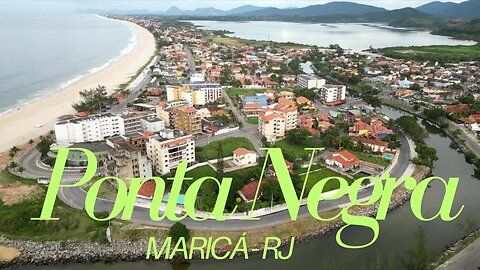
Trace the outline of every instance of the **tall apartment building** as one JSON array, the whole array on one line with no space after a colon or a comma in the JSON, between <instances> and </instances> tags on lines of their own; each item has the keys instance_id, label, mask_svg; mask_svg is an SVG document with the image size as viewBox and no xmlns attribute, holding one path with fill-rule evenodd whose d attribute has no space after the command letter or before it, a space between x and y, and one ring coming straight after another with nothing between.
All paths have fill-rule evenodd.
<instances>
[{"instance_id":1,"label":"tall apartment building","mask_svg":"<svg viewBox=\"0 0 480 270\"><path fill-rule=\"evenodd\" d=\"M279 109L277 111L278 114L284 117L285 121L285 132L292 130L296 128L297 128L298 122L298 111L296 106L292 107Z\"/></svg>"},{"instance_id":2,"label":"tall apartment building","mask_svg":"<svg viewBox=\"0 0 480 270\"><path fill-rule=\"evenodd\" d=\"M316 88L320 88L326 84L326 80L322 79L315 75L309 74L301 74L297 76L297 85L298 87L311 89Z\"/></svg>"},{"instance_id":3,"label":"tall apartment building","mask_svg":"<svg viewBox=\"0 0 480 270\"><path fill-rule=\"evenodd\" d=\"M320 99L323 103L324 103L333 105L343 103L346 99L346 86L342 85L324 85L324 86L320 88L320 93L319 91Z\"/></svg>"},{"instance_id":4,"label":"tall apartment building","mask_svg":"<svg viewBox=\"0 0 480 270\"><path fill-rule=\"evenodd\" d=\"M128 143L127 138L120 136L115 136L106 140L107 145L111 147L108 154L107 167L108 175L113 175L121 179L126 179L134 177L139 178L152 178L152 166L150 162L147 158L147 155L139 149Z\"/></svg>"},{"instance_id":5,"label":"tall apartment building","mask_svg":"<svg viewBox=\"0 0 480 270\"><path fill-rule=\"evenodd\" d=\"M167 96L167 101L179 100L179 99L187 101L189 106L200 105L202 106L206 104L217 100L222 97L222 87L218 84L214 84L201 83L197 84L187 84L183 86L166 86Z\"/></svg>"},{"instance_id":6,"label":"tall apartment building","mask_svg":"<svg viewBox=\"0 0 480 270\"><path fill-rule=\"evenodd\" d=\"M121 116L123 119L125 129L125 133L129 133L133 132L142 131L142 126L141 119L143 119L149 116L149 114L147 113L129 113Z\"/></svg>"},{"instance_id":7,"label":"tall apartment building","mask_svg":"<svg viewBox=\"0 0 480 270\"><path fill-rule=\"evenodd\" d=\"M266 111L259 114L258 131L261 135L265 137L268 142L273 143L277 142L285 137L286 127L286 121L285 116L275 112L271 111Z\"/></svg>"},{"instance_id":8,"label":"tall apartment building","mask_svg":"<svg viewBox=\"0 0 480 270\"><path fill-rule=\"evenodd\" d=\"M164 129L165 127L165 123L163 120L158 118L154 115L150 115L150 116L143 118L140 120L141 126L143 131L157 132Z\"/></svg>"},{"instance_id":9,"label":"tall apartment building","mask_svg":"<svg viewBox=\"0 0 480 270\"><path fill-rule=\"evenodd\" d=\"M195 108L191 107L177 107L174 111L174 123L175 129L179 130L187 134L195 134L200 133L202 129L201 120L201 115Z\"/></svg>"},{"instance_id":10,"label":"tall apartment building","mask_svg":"<svg viewBox=\"0 0 480 270\"><path fill-rule=\"evenodd\" d=\"M104 113L102 114L97 114L82 118L76 118L64 121L57 122L54 126L57 145L68 145L74 143L90 142L103 141L105 138L116 135L125 135L124 119L120 116L114 115L110 113Z\"/></svg>"},{"instance_id":11,"label":"tall apartment building","mask_svg":"<svg viewBox=\"0 0 480 270\"><path fill-rule=\"evenodd\" d=\"M170 128L174 128L174 109L175 107L184 106L188 106L188 102L184 100L172 100L174 101L164 102L160 102L156 107L156 113L157 117L165 122L165 127Z\"/></svg>"},{"instance_id":12,"label":"tall apartment building","mask_svg":"<svg viewBox=\"0 0 480 270\"><path fill-rule=\"evenodd\" d=\"M195 161L195 143L192 135L185 135L177 131L170 131L170 134L164 133L154 135L150 137L147 143L147 155L153 166L154 171L160 174L167 174L177 167L180 162L185 161L191 164Z\"/></svg>"}]
</instances>

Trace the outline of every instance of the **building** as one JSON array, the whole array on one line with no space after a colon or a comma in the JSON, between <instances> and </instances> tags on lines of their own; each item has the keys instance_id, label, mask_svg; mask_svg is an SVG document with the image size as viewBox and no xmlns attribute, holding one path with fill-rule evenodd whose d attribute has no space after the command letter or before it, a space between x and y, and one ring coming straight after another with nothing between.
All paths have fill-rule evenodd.
<instances>
[{"instance_id":1,"label":"building","mask_svg":"<svg viewBox=\"0 0 480 270\"><path fill-rule=\"evenodd\" d=\"M281 140L285 137L286 127L286 120L284 116L273 112L269 111L259 113L258 131L261 135L265 137L268 142L273 143L277 141Z\"/></svg>"},{"instance_id":2,"label":"building","mask_svg":"<svg viewBox=\"0 0 480 270\"><path fill-rule=\"evenodd\" d=\"M344 151L334 153L330 156L325 159L325 163L328 165L332 166L337 167L344 170L353 169L354 167L359 165L360 161L357 157L345 149Z\"/></svg>"},{"instance_id":3,"label":"building","mask_svg":"<svg viewBox=\"0 0 480 270\"><path fill-rule=\"evenodd\" d=\"M342 85L325 85L321 87L319 92L320 96L320 100L324 103L328 105L337 105L345 102L346 98L346 86Z\"/></svg>"},{"instance_id":4,"label":"building","mask_svg":"<svg viewBox=\"0 0 480 270\"><path fill-rule=\"evenodd\" d=\"M116 135L121 135L125 134L124 121L122 117L109 113L97 114L81 118L74 118L69 120L57 122L54 126L57 145L68 145L74 143L91 142L102 141L109 137Z\"/></svg>"},{"instance_id":5,"label":"building","mask_svg":"<svg viewBox=\"0 0 480 270\"><path fill-rule=\"evenodd\" d=\"M244 105L250 103L256 103L260 105L261 106L267 106L268 104L268 100L267 95L263 94L250 94L246 95L242 95L241 98L243 102Z\"/></svg>"},{"instance_id":6,"label":"building","mask_svg":"<svg viewBox=\"0 0 480 270\"><path fill-rule=\"evenodd\" d=\"M257 153L254 151L248 150L244 148L239 148L233 151L233 159L232 161L235 165L240 166L245 166L247 165L256 163L257 157Z\"/></svg>"},{"instance_id":7,"label":"building","mask_svg":"<svg viewBox=\"0 0 480 270\"><path fill-rule=\"evenodd\" d=\"M194 134L201 133L202 129L201 118L200 112L199 114L196 109L192 107L176 107L174 111L174 123L175 129L179 130L187 134Z\"/></svg>"},{"instance_id":8,"label":"building","mask_svg":"<svg viewBox=\"0 0 480 270\"><path fill-rule=\"evenodd\" d=\"M166 86L167 96L167 101L182 100L186 100L189 106L193 106L197 105L202 106L208 103L214 102L222 97L222 89L221 85L214 83L198 83L194 84L186 84L182 86Z\"/></svg>"},{"instance_id":9,"label":"building","mask_svg":"<svg viewBox=\"0 0 480 270\"><path fill-rule=\"evenodd\" d=\"M140 119L142 130L144 131L157 132L161 130L165 129L165 122L154 115L153 115Z\"/></svg>"},{"instance_id":10,"label":"building","mask_svg":"<svg viewBox=\"0 0 480 270\"><path fill-rule=\"evenodd\" d=\"M151 160L154 171L160 174L167 174L177 167L179 163L184 161L191 165L195 160L195 143L192 135L185 135L178 131L169 130L150 137L146 144L147 148L147 157Z\"/></svg>"},{"instance_id":11,"label":"building","mask_svg":"<svg viewBox=\"0 0 480 270\"><path fill-rule=\"evenodd\" d=\"M306 88L310 89L319 88L323 87L326 83L326 79L322 79L317 76L310 74L301 74L297 76L297 86L302 88Z\"/></svg>"},{"instance_id":12,"label":"building","mask_svg":"<svg viewBox=\"0 0 480 270\"><path fill-rule=\"evenodd\" d=\"M294 107L293 107L278 109L277 112L280 115L284 117L285 121L285 132L295 129L298 125L298 111L296 106Z\"/></svg>"},{"instance_id":13,"label":"building","mask_svg":"<svg viewBox=\"0 0 480 270\"><path fill-rule=\"evenodd\" d=\"M174 101L164 102L160 102L156 107L156 114L158 118L164 121L165 125L165 127L170 128L174 128L174 108L182 106L188 106L188 102L184 100L172 100Z\"/></svg>"},{"instance_id":14,"label":"building","mask_svg":"<svg viewBox=\"0 0 480 270\"><path fill-rule=\"evenodd\" d=\"M123 120L125 128L125 133L129 133L133 132L142 131L142 127L141 120L142 119L148 116L148 113L129 113L121 116Z\"/></svg>"},{"instance_id":15,"label":"building","mask_svg":"<svg viewBox=\"0 0 480 270\"><path fill-rule=\"evenodd\" d=\"M262 110L262 108L260 104L256 103L247 103L243 105L242 112L247 116L255 116L259 114Z\"/></svg>"},{"instance_id":16,"label":"building","mask_svg":"<svg viewBox=\"0 0 480 270\"><path fill-rule=\"evenodd\" d=\"M128 143L125 137L119 136L115 136L106 140L106 142L111 148L108 155L107 168L108 175L117 177L126 181L131 178L142 178L144 179L152 177L152 166L145 153L139 149ZM126 186L130 186L128 182Z\"/></svg>"}]
</instances>

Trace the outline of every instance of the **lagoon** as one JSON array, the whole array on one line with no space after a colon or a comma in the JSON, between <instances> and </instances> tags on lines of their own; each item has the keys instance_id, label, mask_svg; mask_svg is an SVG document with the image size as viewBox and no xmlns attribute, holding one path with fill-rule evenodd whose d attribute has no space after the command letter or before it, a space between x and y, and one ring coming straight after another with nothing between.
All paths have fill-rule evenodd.
<instances>
[{"instance_id":1,"label":"lagoon","mask_svg":"<svg viewBox=\"0 0 480 270\"><path fill-rule=\"evenodd\" d=\"M475 45L475 41L457 40L449 37L433 35L426 31L391 27L384 24L376 23L302 23L263 21L238 22L222 21L197 20L195 21L188 21L201 28L209 30L226 30L234 33L226 36L257 40L268 40L278 42L293 42L302 44L322 46L324 47L333 44L337 44L346 49L351 49L358 51L367 49L371 46L375 48L380 48L396 46L451 45Z\"/></svg>"}]
</instances>

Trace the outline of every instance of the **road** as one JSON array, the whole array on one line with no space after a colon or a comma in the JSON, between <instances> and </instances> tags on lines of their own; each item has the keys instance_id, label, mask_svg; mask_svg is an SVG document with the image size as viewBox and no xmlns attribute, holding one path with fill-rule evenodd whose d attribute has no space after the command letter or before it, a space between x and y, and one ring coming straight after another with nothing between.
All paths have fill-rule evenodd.
<instances>
[{"instance_id":1,"label":"road","mask_svg":"<svg viewBox=\"0 0 480 270\"><path fill-rule=\"evenodd\" d=\"M208 220L200 222L187 218L182 221L186 226L192 229L206 230L231 231L242 231L282 224L291 221L289 213L287 210L263 216L258 221L230 220L220 222L213 220ZM39 153L36 149L32 149L19 159L19 164L25 168L24 176L36 178L49 178L51 174L51 170L39 167L37 161L39 157ZM74 188L62 188L58 195L59 199L74 208L84 209L86 192L78 186ZM402 145L397 164L391 169L391 176L397 178L401 177L407 169L411 155L409 146L404 136L399 136ZM135 207L132 217L134 221L146 224L166 227L171 226L173 222L166 220L155 222L151 221L149 214L149 209L139 207ZM319 203L318 210L319 213L330 211L350 202L347 195L336 200L328 201L323 201ZM95 211L109 211L113 208L114 202L102 199L98 199L95 205ZM67 173L62 181L73 182L81 176L77 173ZM368 188L359 192L358 198L366 198L370 196L372 188ZM300 206L299 217L305 217L310 215L306 206Z\"/></svg>"},{"instance_id":2,"label":"road","mask_svg":"<svg viewBox=\"0 0 480 270\"><path fill-rule=\"evenodd\" d=\"M152 77L151 78L150 70L146 75L139 84L134 87L129 89L130 93L129 94L126 98L122 100L111 108L110 112L114 114L121 114L126 111L125 110L128 104L132 102L141 95L141 91L150 81Z\"/></svg>"},{"instance_id":3,"label":"road","mask_svg":"<svg viewBox=\"0 0 480 270\"><path fill-rule=\"evenodd\" d=\"M192 74L196 73L196 64L190 49L189 47L185 45L184 48L185 54L186 52L187 62L188 63L190 70L190 74Z\"/></svg>"},{"instance_id":4,"label":"road","mask_svg":"<svg viewBox=\"0 0 480 270\"><path fill-rule=\"evenodd\" d=\"M454 127L462 132L457 136L461 139L464 140L467 145L476 155L480 157L480 145L478 141L474 135L468 132L462 124L458 124L450 120L448 120L450 127Z\"/></svg>"},{"instance_id":5,"label":"road","mask_svg":"<svg viewBox=\"0 0 480 270\"><path fill-rule=\"evenodd\" d=\"M468 246L446 262L438 267L438 270L442 269L455 270L470 270L468 269L475 270L480 269L480 238Z\"/></svg>"}]
</instances>

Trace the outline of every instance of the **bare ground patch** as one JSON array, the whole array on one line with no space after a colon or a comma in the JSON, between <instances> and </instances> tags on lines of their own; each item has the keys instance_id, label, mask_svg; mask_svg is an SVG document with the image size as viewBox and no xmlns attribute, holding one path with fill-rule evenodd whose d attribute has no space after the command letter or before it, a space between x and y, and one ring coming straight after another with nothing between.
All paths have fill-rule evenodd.
<instances>
[{"instance_id":1,"label":"bare ground patch","mask_svg":"<svg viewBox=\"0 0 480 270\"><path fill-rule=\"evenodd\" d=\"M9 262L11 261L20 255L20 253L17 249L9 247L1 246L0 247L0 262Z\"/></svg>"},{"instance_id":2,"label":"bare ground patch","mask_svg":"<svg viewBox=\"0 0 480 270\"><path fill-rule=\"evenodd\" d=\"M42 191L38 186L34 185L24 185L20 183L10 183L12 184L0 185L0 197L3 201L5 205L13 205L24 201L33 197L38 194Z\"/></svg>"}]
</instances>

